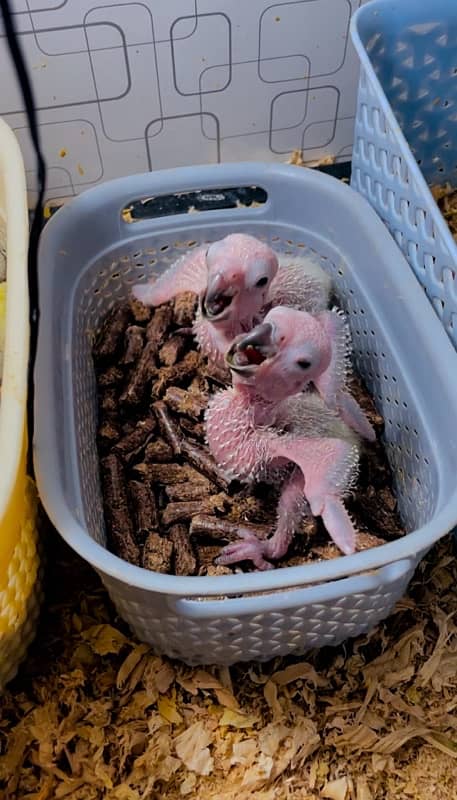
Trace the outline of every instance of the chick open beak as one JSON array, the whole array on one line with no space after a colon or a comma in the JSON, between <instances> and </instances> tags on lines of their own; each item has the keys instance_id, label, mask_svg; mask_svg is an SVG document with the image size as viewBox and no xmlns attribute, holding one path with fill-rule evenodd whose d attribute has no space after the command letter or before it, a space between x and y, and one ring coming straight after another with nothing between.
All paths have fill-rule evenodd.
<instances>
[{"instance_id":1,"label":"chick open beak","mask_svg":"<svg viewBox=\"0 0 457 800\"><path fill-rule=\"evenodd\" d=\"M207 319L213 321L221 319L225 317L235 295L237 291L232 287L224 286L225 281L223 281L220 275L216 275L209 283L206 291L201 300L201 307L202 315Z\"/></svg>"},{"instance_id":2,"label":"chick open beak","mask_svg":"<svg viewBox=\"0 0 457 800\"><path fill-rule=\"evenodd\" d=\"M231 347L226 356L226 361L230 369L242 374L246 374L254 372L256 368L266 360L276 355L277 351L273 336L273 326L269 323L262 323L250 332L235 339Z\"/></svg>"}]
</instances>

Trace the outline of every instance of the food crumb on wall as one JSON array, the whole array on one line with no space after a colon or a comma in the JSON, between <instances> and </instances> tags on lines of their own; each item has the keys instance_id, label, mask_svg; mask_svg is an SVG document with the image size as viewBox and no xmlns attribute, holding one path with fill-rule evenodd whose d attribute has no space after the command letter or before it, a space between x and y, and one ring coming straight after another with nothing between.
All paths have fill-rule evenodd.
<instances>
[{"instance_id":1,"label":"food crumb on wall","mask_svg":"<svg viewBox=\"0 0 457 800\"><path fill-rule=\"evenodd\" d=\"M64 148L62 148L59 152L59 156L62 158L64 158L67 154L67 150Z\"/></svg>"},{"instance_id":2,"label":"food crumb on wall","mask_svg":"<svg viewBox=\"0 0 457 800\"><path fill-rule=\"evenodd\" d=\"M82 176L85 174L85 171L83 167L79 162L77 166L78 173Z\"/></svg>"}]
</instances>

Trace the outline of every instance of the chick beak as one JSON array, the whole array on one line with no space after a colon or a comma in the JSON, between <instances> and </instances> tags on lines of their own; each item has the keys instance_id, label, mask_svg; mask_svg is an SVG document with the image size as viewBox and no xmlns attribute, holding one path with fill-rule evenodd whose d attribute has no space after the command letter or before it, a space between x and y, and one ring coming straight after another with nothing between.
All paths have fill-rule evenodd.
<instances>
[{"instance_id":1,"label":"chick beak","mask_svg":"<svg viewBox=\"0 0 457 800\"><path fill-rule=\"evenodd\" d=\"M213 280L209 283L206 291L201 300L201 305L202 315L207 319L212 321L222 319L225 317L235 295L237 291L232 287L224 287L222 280L220 275L216 275Z\"/></svg>"},{"instance_id":2,"label":"chick beak","mask_svg":"<svg viewBox=\"0 0 457 800\"><path fill-rule=\"evenodd\" d=\"M273 326L269 323L262 323L250 332L235 339L226 357L226 361L230 369L241 374L249 374L255 372L256 368L266 360L277 354L277 348L273 339Z\"/></svg>"}]
</instances>

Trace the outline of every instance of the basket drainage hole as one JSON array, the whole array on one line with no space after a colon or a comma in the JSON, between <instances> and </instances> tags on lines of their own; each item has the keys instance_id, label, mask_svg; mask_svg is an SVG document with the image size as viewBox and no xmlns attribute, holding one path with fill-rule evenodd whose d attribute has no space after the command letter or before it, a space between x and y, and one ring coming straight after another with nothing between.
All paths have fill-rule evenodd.
<instances>
[{"instance_id":1,"label":"basket drainage hole","mask_svg":"<svg viewBox=\"0 0 457 800\"><path fill-rule=\"evenodd\" d=\"M136 267L143 268L144 266L144 264L142 263L138 263L138 261L135 265Z\"/></svg>"},{"instance_id":2,"label":"basket drainage hole","mask_svg":"<svg viewBox=\"0 0 457 800\"><path fill-rule=\"evenodd\" d=\"M156 259L152 258L153 259L150 259L148 263L149 263L150 266L152 266L156 264Z\"/></svg>"},{"instance_id":3,"label":"basket drainage hole","mask_svg":"<svg viewBox=\"0 0 457 800\"><path fill-rule=\"evenodd\" d=\"M114 272L116 273L112 273L111 278L111 279L115 279L114 280L119 278L120 277L120 273L118 272Z\"/></svg>"},{"instance_id":4,"label":"basket drainage hole","mask_svg":"<svg viewBox=\"0 0 457 800\"><path fill-rule=\"evenodd\" d=\"M164 245L160 247L161 252L164 252L168 250L169 248L169 246L168 245Z\"/></svg>"}]
</instances>

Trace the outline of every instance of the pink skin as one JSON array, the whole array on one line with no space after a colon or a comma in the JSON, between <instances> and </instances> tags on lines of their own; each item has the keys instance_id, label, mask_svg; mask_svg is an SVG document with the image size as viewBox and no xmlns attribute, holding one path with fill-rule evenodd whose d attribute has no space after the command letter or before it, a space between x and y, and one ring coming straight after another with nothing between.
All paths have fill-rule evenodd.
<instances>
[{"instance_id":1,"label":"pink skin","mask_svg":"<svg viewBox=\"0 0 457 800\"><path fill-rule=\"evenodd\" d=\"M334 311L320 313L317 318L321 321L332 343L332 354L329 366L317 379L313 380L315 386L329 409L337 411L346 424L361 436L369 441L375 441L376 435L373 428L355 399L347 392L345 387L350 348L350 334L343 313Z\"/></svg>"},{"instance_id":2,"label":"pink skin","mask_svg":"<svg viewBox=\"0 0 457 800\"><path fill-rule=\"evenodd\" d=\"M234 386L213 397L208 406L206 417L206 433L211 452L223 472L230 478L248 482L254 481L270 470L286 466L292 462L296 466L283 484L279 505L276 531L269 540L262 542L246 531L240 531L241 540L223 548L219 563L228 564L251 559L258 569L272 568L269 560L282 557L287 551L298 523L308 504L312 514L321 517L331 537L346 555L355 551L355 531L341 498L350 486L358 460L358 446L346 427L322 403L316 423L312 420L307 435L280 434L280 426L285 422L283 402L289 397L301 391L313 375L313 371L329 364L331 358L327 341L315 321L314 335L304 339L295 310L275 307L267 316L263 324L246 336L237 338L227 356L227 361L233 373ZM311 403L303 395L303 409L306 416L306 402ZM311 402L316 412L316 398ZM341 437L340 431L349 433Z\"/></svg>"},{"instance_id":3,"label":"pink skin","mask_svg":"<svg viewBox=\"0 0 457 800\"><path fill-rule=\"evenodd\" d=\"M267 313L263 324L251 332L255 339L259 330L271 328L272 343L277 346L275 353L261 364L255 374L256 392L264 398L279 401L313 384L329 409L337 412L348 426L370 441L375 441L375 432L354 398L345 389L346 366L348 350L348 336L346 323L340 312L326 311L314 316L302 311L279 306ZM243 381L249 384L249 375L244 371ZM249 342L249 335L242 338L245 344ZM235 376L234 383L241 380ZM241 337L234 340L235 346ZM242 350L238 355L242 360Z\"/></svg>"},{"instance_id":4,"label":"pink skin","mask_svg":"<svg viewBox=\"0 0 457 800\"><path fill-rule=\"evenodd\" d=\"M231 234L209 246L200 247L179 259L153 283L134 285L133 295L147 305L156 306L168 301L181 292L190 291L197 293L201 299L193 330L202 352L211 360L223 364L225 355L234 337L249 330L259 322L269 308L278 304L303 308L313 313L326 308L330 289L330 280L318 266L308 258L287 258L283 266L279 267L277 256L271 248L254 237L246 234Z\"/></svg>"},{"instance_id":5,"label":"pink skin","mask_svg":"<svg viewBox=\"0 0 457 800\"><path fill-rule=\"evenodd\" d=\"M307 305L316 315L317 325L308 314L297 318L297 336L322 353L324 360L321 364L313 363L313 377L309 376L329 408L336 410L344 421L361 435L371 441L375 439L374 431L359 406L345 388L347 355L349 350L349 339L345 322L340 314L324 311L328 288L310 265L308 274L300 260L278 270L278 260L272 249L254 237L244 234L231 234L207 247L201 247L177 261L153 283L133 286L133 295L146 304L157 306L184 291L193 291L200 295L200 304L193 330L201 350L210 360L223 365L225 354L236 337L251 330L259 321L272 301L281 308L287 308L280 303ZM324 345L324 338L331 343L331 351ZM269 319L274 307L264 319ZM302 375L298 374L296 380L301 381Z\"/></svg>"},{"instance_id":6,"label":"pink skin","mask_svg":"<svg viewBox=\"0 0 457 800\"><path fill-rule=\"evenodd\" d=\"M254 237L244 234L232 234L206 247L201 247L177 261L153 283L133 286L133 295L147 305L156 306L168 301L180 293L188 291L197 293L200 298L199 309L193 330L202 352L211 360L223 363L225 354L235 336L252 328L261 309L265 305L268 288L278 269L278 260L272 249Z\"/></svg>"}]
</instances>

